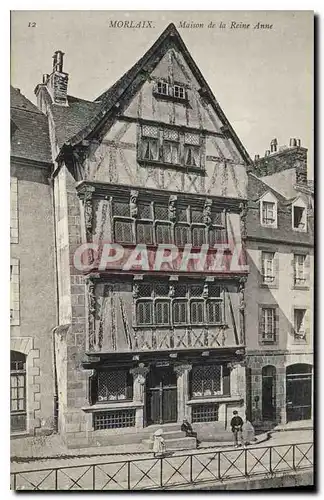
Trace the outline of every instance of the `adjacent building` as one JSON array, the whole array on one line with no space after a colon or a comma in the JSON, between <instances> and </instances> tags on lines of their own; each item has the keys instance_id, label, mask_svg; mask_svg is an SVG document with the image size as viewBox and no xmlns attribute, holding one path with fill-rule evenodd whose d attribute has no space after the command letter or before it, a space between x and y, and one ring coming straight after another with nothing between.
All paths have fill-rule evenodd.
<instances>
[{"instance_id":1,"label":"adjacent building","mask_svg":"<svg viewBox=\"0 0 324 500\"><path fill-rule=\"evenodd\" d=\"M109 89L92 102L68 95L68 74L63 66L63 52L54 53L52 72L36 88L38 106L48 117L52 151L57 256L59 317L55 337L55 354L58 389L58 426L68 446L83 446L142 439L144 430L153 424L180 423L186 416L198 428L213 434L227 430L233 409L245 413L245 338L244 287L247 273L244 267L244 249L247 183L247 168L251 161L186 47L175 27L171 24L142 58ZM78 268L75 260L76 250L90 242L87 272ZM217 270L213 264L217 255L214 244L226 245L224 265ZM106 243L115 245L113 252L123 252L119 260L107 250ZM102 254L115 265L106 268L100 266ZM198 256L202 249L206 252L206 266ZM240 263L233 272L232 259ZM162 244L166 253L160 254Z\"/></svg>"},{"instance_id":2,"label":"adjacent building","mask_svg":"<svg viewBox=\"0 0 324 500\"><path fill-rule=\"evenodd\" d=\"M246 311L247 413L252 420L267 427L280 423L311 419L313 415L312 405L313 339L313 269L314 242L313 238L314 220L313 185L307 179L307 151L297 139L291 138L288 146L279 147L275 138L263 158L256 156L253 169L249 174L248 187L247 246L249 273L246 289Z\"/></svg>"},{"instance_id":3,"label":"adjacent building","mask_svg":"<svg viewBox=\"0 0 324 500\"><path fill-rule=\"evenodd\" d=\"M47 118L41 111L20 93L19 89L11 88L11 159L10 175L11 205L10 230L11 255L10 266L11 290L10 319L11 367L10 386L11 431L13 435L31 435L52 432L55 427L55 388L52 331L57 324L56 305L55 243L52 188L50 180L53 165L51 155Z\"/></svg>"}]
</instances>

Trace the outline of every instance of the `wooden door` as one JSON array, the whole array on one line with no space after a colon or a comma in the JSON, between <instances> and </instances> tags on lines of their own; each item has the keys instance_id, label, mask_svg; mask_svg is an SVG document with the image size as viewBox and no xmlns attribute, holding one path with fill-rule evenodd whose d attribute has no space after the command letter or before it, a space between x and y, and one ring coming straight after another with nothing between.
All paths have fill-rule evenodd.
<instances>
[{"instance_id":1,"label":"wooden door","mask_svg":"<svg viewBox=\"0 0 324 500\"><path fill-rule=\"evenodd\" d=\"M287 367L286 378L286 402L287 422L294 421L311 419L312 379L312 366L305 364L297 364Z\"/></svg>"},{"instance_id":2,"label":"wooden door","mask_svg":"<svg viewBox=\"0 0 324 500\"><path fill-rule=\"evenodd\" d=\"M161 424L175 422L177 421L177 378L175 373L171 367L153 367L148 377L147 392L147 424Z\"/></svg>"}]
</instances>

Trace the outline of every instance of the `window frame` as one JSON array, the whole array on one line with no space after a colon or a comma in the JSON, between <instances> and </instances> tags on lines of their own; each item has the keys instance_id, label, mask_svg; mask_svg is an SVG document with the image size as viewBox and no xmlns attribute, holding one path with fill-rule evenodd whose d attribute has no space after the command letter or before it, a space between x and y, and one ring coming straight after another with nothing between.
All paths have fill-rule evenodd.
<instances>
[{"instance_id":1,"label":"window frame","mask_svg":"<svg viewBox=\"0 0 324 500\"><path fill-rule=\"evenodd\" d=\"M260 305L261 311L261 322L260 326L261 332L260 330L261 342L264 343L272 343L270 344L276 343L277 339L277 332L276 307L272 306L265 305L261 306ZM265 327L265 322L263 319L263 315L265 311L270 311L273 316L272 320L273 330L272 332L265 331L266 325Z\"/></svg>"},{"instance_id":2,"label":"window frame","mask_svg":"<svg viewBox=\"0 0 324 500\"><path fill-rule=\"evenodd\" d=\"M303 232L307 232L307 207L303 205L298 205L300 204L296 203L292 205L292 228L294 231ZM302 227L299 227L301 223L300 223L298 227L296 227L295 222L295 209L301 209L303 210L303 214L301 220L303 219L305 221L302 223Z\"/></svg>"},{"instance_id":3,"label":"window frame","mask_svg":"<svg viewBox=\"0 0 324 500\"><path fill-rule=\"evenodd\" d=\"M307 285L307 283L306 272L305 267L307 256L306 254L294 253L293 257L294 285L296 287L303 287ZM302 257L302 278L297 276L299 273L298 258Z\"/></svg>"},{"instance_id":4,"label":"window frame","mask_svg":"<svg viewBox=\"0 0 324 500\"><path fill-rule=\"evenodd\" d=\"M294 307L293 310L293 329L294 341L297 342L299 341L306 342L307 337L306 326L306 321L307 309L304 307ZM297 325L297 317L296 313L299 312L303 312L303 316L301 321L301 325L303 328L302 330L298 330Z\"/></svg>"},{"instance_id":5,"label":"window frame","mask_svg":"<svg viewBox=\"0 0 324 500\"><path fill-rule=\"evenodd\" d=\"M150 136L149 132L144 130L150 127L149 125L139 124L137 154L137 162L144 164L160 165L169 168L178 168L182 170L189 171L199 172L203 174L205 171L205 136L199 131L195 130L191 132L184 132L181 128L175 127L169 127L160 125L152 126L152 129L156 129L157 136L153 136L153 130ZM169 162L166 158L166 146L172 145L177 148L177 161L173 161L171 152L171 158ZM151 141L154 141L154 153L150 154L146 158L147 148ZM195 161L187 162L188 148L193 148L192 154ZM196 141L188 142L185 140L186 135L191 135ZM178 135L178 141L166 133L168 132L174 132L174 136Z\"/></svg>"},{"instance_id":6,"label":"window frame","mask_svg":"<svg viewBox=\"0 0 324 500\"><path fill-rule=\"evenodd\" d=\"M150 206L150 217L143 218L138 215L136 217L124 216L114 213L114 205L126 203L125 199L117 196L112 198L111 205L111 222L113 238L113 242L127 245L145 244L148 246L156 246L160 244L175 244L179 248L184 248L185 244L192 244L195 249L202 247L193 245L193 239L194 231L201 228L204 234L204 244L208 244L212 249L217 241L216 237L220 236L223 243L227 238L227 223L222 211L217 207L212 208L212 217L221 214L222 224L213 224L209 225L202 222L194 222L192 216L192 206L198 211L196 206L188 203L187 205L181 204L178 206L177 211L181 210L185 212L186 220L179 220L178 215L176 221L170 219L169 210L169 206L168 202L152 201L146 204ZM126 241L122 241L120 237L117 237L116 228L118 224L122 225L125 224L129 225L131 230L131 240ZM142 240L138 237L138 225L145 225L150 227L151 237L150 243L146 241ZM169 241L163 243L157 240L157 228L160 226L168 227ZM155 218L155 206L164 207L169 217L164 219ZM186 229L187 237L185 242L178 240L178 231L180 227L183 233ZM203 217L203 207L199 207L199 209ZM215 241L213 241L211 235L215 235ZM124 227L123 233L126 231Z\"/></svg>"},{"instance_id":7,"label":"window frame","mask_svg":"<svg viewBox=\"0 0 324 500\"><path fill-rule=\"evenodd\" d=\"M134 299L135 316L134 317L134 326L140 328L160 328L172 326L178 328L189 326L197 326L218 327L225 324L225 295L221 285L219 285L220 292L218 296L212 295L204 298L203 292L203 281L194 284L186 282L176 283L185 288L185 294L180 296L170 294L170 282L166 281L156 282L152 283L148 281L143 281L139 285L151 285L150 295L146 297L142 295L138 296ZM157 323L156 303L163 302L168 303L168 323ZM138 313L139 304L150 304L150 323L139 322L139 311ZM208 308L210 302L215 303L219 303L220 321L216 322L209 321L210 317ZM186 322L179 322L175 321L175 308L177 303L185 304ZM202 305L202 321L193 320L192 304L196 302ZM190 287L195 286L202 286L202 291L201 295L195 296L190 296ZM169 287L168 294L157 294L157 288L161 283Z\"/></svg>"},{"instance_id":8,"label":"window frame","mask_svg":"<svg viewBox=\"0 0 324 500\"><path fill-rule=\"evenodd\" d=\"M117 369L110 368L106 369L98 369L96 372L96 404L102 404L104 405L109 403L113 403L120 404L120 403L133 401L133 381L131 375L127 369L122 369L116 368ZM99 394L100 374L104 373L109 374L113 372L114 373L121 372L125 374L125 398L118 398L118 394L116 398L107 398L99 399ZM108 375L106 376L108 379Z\"/></svg>"},{"instance_id":9,"label":"window frame","mask_svg":"<svg viewBox=\"0 0 324 500\"><path fill-rule=\"evenodd\" d=\"M11 434L15 434L27 432L27 355L21 352L17 351L11 351L10 356L15 356L17 353L21 359L12 361L11 358L10 375L10 418L18 416L23 418L24 423L24 428L18 429L14 429L11 421L10 430ZM12 397L12 389L16 389L17 393L17 397L15 398ZM18 402L22 400L23 402L23 409L18 409ZM17 409L15 410L12 409L12 402L17 402ZM23 384L22 386L18 384L19 377L23 377ZM23 389L23 398L19 397L19 389ZM17 385L12 385L13 378L16 378L17 382ZM19 363L23 363L23 367L19 367ZM17 363L13 370L12 364Z\"/></svg>"},{"instance_id":10,"label":"window frame","mask_svg":"<svg viewBox=\"0 0 324 500\"><path fill-rule=\"evenodd\" d=\"M273 195L271 191L267 191L269 192L264 193L262 197L260 198L259 202L260 224L261 226L274 229L278 228L278 202L277 198ZM266 211L266 204L273 204L273 219L264 218L264 214ZM271 221L272 222L268 222L268 220Z\"/></svg>"},{"instance_id":11,"label":"window frame","mask_svg":"<svg viewBox=\"0 0 324 500\"><path fill-rule=\"evenodd\" d=\"M275 284L276 280L275 269L275 252L267 251L262 249L261 254L261 266L262 284L267 285L271 285ZM267 270L266 269L268 263L271 263L271 275L266 274ZM267 255L272 255L271 259L267 258L266 260L265 256Z\"/></svg>"},{"instance_id":12,"label":"window frame","mask_svg":"<svg viewBox=\"0 0 324 500\"><path fill-rule=\"evenodd\" d=\"M210 398L218 398L224 396L224 386L223 382L224 372L223 365L217 365L208 364L202 365L193 366L191 374L190 387L190 396L192 400L198 400ZM206 379L201 380L202 386L201 395L195 395L193 389L193 382L194 376L196 371L201 370L205 372L209 369L213 369L214 368L219 368L220 390L215 392L214 394L206 394L204 391L204 382L206 385Z\"/></svg>"}]
</instances>

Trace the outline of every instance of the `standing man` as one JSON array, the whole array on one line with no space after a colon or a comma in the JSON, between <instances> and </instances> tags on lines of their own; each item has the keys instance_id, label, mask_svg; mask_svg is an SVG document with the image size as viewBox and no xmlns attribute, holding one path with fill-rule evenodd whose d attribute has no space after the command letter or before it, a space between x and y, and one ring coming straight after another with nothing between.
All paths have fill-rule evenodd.
<instances>
[{"instance_id":1,"label":"standing man","mask_svg":"<svg viewBox=\"0 0 324 500\"><path fill-rule=\"evenodd\" d=\"M237 447L241 446L243 444L242 439L242 432L243 422L242 418L238 415L238 411L234 410L236 411L233 411L233 417L230 424L234 435L234 446Z\"/></svg>"}]
</instances>

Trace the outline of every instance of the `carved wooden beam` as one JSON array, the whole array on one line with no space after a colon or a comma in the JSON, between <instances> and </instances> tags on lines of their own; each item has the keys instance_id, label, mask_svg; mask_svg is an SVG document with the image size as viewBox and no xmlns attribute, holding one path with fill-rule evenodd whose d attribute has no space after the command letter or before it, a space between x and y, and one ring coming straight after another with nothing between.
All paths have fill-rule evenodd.
<instances>
[{"instance_id":1,"label":"carved wooden beam","mask_svg":"<svg viewBox=\"0 0 324 500\"><path fill-rule=\"evenodd\" d=\"M169 199L169 217L170 221L174 222L176 219L176 212L177 198L178 200L177 195L171 195Z\"/></svg>"},{"instance_id":2,"label":"carved wooden beam","mask_svg":"<svg viewBox=\"0 0 324 500\"><path fill-rule=\"evenodd\" d=\"M87 185L83 185L78 191L78 195L83 202L84 212L84 216L86 232L86 239L88 243L92 240L93 218L93 194L95 190L94 186Z\"/></svg>"},{"instance_id":3,"label":"carved wooden beam","mask_svg":"<svg viewBox=\"0 0 324 500\"><path fill-rule=\"evenodd\" d=\"M240 221L241 235L241 239L244 240L247 238L247 229L246 225L247 211L247 204L242 202L241 202L239 206L240 210Z\"/></svg>"}]
</instances>

